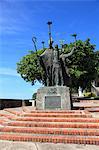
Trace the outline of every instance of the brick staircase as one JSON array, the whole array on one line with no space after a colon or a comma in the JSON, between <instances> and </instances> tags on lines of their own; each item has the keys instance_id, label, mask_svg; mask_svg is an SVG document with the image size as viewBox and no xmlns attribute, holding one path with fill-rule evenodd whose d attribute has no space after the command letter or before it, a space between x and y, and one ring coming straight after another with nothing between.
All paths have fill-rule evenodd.
<instances>
[{"instance_id":1,"label":"brick staircase","mask_svg":"<svg viewBox=\"0 0 99 150\"><path fill-rule=\"evenodd\" d=\"M0 140L4 140L21 141L43 142L62 143L67 143L86 144L90 144L99 145L99 119L97 118L93 118L91 114L87 111L83 110L78 110L58 111L47 111L33 110L28 107L24 107L22 110L18 109L6 109L1 112L0 113Z\"/></svg>"}]
</instances>

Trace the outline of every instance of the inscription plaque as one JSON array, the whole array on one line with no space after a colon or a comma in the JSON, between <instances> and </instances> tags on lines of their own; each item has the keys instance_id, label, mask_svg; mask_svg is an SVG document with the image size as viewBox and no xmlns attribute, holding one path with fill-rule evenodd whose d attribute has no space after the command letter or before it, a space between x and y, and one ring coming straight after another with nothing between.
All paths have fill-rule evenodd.
<instances>
[{"instance_id":1,"label":"inscription plaque","mask_svg":"<svg viewBox=\"0 0 99 150\"><path fill-rule=\"evenodd\" d=\"M61 97L59 96L45 96L45 109L56 109L61 108Z\"/></svg>"}]
</instances>

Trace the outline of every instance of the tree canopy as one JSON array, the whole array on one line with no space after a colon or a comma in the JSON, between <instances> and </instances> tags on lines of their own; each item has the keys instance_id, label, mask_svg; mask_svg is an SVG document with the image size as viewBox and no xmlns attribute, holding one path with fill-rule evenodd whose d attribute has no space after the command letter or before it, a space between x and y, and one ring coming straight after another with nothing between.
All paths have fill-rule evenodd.
<instances>
[{"instance_id":1,"label":"tree canopy","mask_svg":"<svg viewBox=\"0 0 99 150\"><path fill-rule=\"evenodd\" d=\"M85 40L87 41L84 41L84 42L80 40L76 41L76 45L77 51L75 51L75 53L71 56L67 62L67 64L70 69L69 69L72 82L72 86L78 88L80 86L84 88L89 87L91 86L91 82L95 79L98 73L99 65L99 55L97 53L99 52L95 52L95 45L93 45L90 43L90 39ZM74 43L70 43L69 46L70 47L74 46Z\"/></svg>"},{"instance_id":2,"label":"tree canopy","mask_svg":"<svg viewBox=\"0 0 99 150\"><path fill-rule=\"evenodd\" d=\"M64 54L69 52L71 48L75 46L76 44L76 50L69 58L64 61L66 61L66 65L69 69L70 78L71 78L72 87L76 87L77 88L80 86L84 88L90 86L92 80L93 81L99 74L99 51L95 51L95 45L94 45L90 43L90 39L85 40L87 41L77 40L76 41L76 42L68 44L64 44L64 50L63 52ZM38 81L43 83L44 85L45 78L45 74L43 68L42 69L39 63L39 55L41 55L42 54L44 50L38 50L37 53L32 51L21 59L17 64L17 71L26 82L31 82L33 86L33 84L38 80Z\"/></svg>"},{"instance_id":3,"label":"tree canopy","mask_svg":"<svg viewBox=\"0 0 99 150\"><path fill-rule=\"evenodd\" d=\"M44 78L43 77L44 72L42 68L40 67L38 58L36 52L30 51L29 50L29 54L28 54L21 59L20 62L17 63L17 71L26 82L31 82L32 84L33 86L38 79L39 82L43 82ZM42 50L38 50L38 56L44 51Z\"/></svg>"}]
</instances>

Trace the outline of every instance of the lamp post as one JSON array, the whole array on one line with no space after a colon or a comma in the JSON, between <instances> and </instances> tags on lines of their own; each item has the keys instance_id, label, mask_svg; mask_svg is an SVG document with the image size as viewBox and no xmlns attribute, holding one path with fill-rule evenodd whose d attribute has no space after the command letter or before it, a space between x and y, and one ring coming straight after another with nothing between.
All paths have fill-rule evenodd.
<instances>
[{"instance_id":1,"label":"lamp post","mask_svg":"<svg viewBox=\"0 0 99 150\"><path fill-rule=\"evenodd\" d=\"M52 43L53 43L51 35L51 26L52 22L50 21L47 22L49 29L49 47L52 48Z\"/></svg>"},{"instance_id":2,"label":"lamp post","mask_svg":"<svg viewBox=\"0 0 99 150\"><path fill-rule=\"evenodd\" d=\"M72 34L72 35L75 39L75 43L77 41L77 37L76 39L77 35L78 34Z\"/></svg>"},{"instance_id":3,"label":"lamp post","mask_svg":"<svg viewBox=\"0 0 99 150\"><path fill-rule=\"evenodd\" d=\"M74 36L75 42L75 46L76 48L77 37L76 39L77 35L78 34L72 34L73 38Z\"/></svg>"},{"instance_id":4,"label":"lamp post","mask_svg":"<svg viewBox=\"0 0 99 150\"><path fill-rule=\"evenodd\" d=\"M42 41L43 49L44 50L45 46L44 48L44 43L46 42Z\"/></svg>"}]
</instances>

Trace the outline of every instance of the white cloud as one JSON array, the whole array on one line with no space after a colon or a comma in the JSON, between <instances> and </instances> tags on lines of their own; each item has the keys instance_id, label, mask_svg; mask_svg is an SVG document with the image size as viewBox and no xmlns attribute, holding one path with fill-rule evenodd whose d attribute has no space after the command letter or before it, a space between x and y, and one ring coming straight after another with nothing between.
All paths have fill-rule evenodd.
<instances>
[{"instance_id":1,"label":"white cloud","mask_svg":"<svg viewBox=\"0 0 99 150\"><path fill-rule=\"evenodd\" d=\"M0 75L4 75L15 76L20 77L20 76L17 72L16 70L9 68L0 68Z\"/></svg>"}]
</instances>

